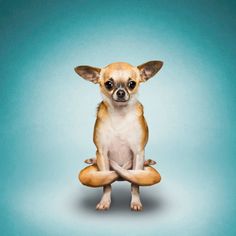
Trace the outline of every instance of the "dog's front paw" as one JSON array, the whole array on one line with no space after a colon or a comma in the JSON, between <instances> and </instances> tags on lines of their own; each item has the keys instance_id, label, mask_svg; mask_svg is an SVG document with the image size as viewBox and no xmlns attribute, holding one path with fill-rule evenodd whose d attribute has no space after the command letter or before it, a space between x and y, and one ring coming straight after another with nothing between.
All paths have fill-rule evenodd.
<instances>
[{"instance_id":1,"label":"dog's front paw","mask_svg":"<svg viewBox=\"0 0 236 236\"><path fill-rule=\"evenodd\" d=\"M131 201L131 205L130 206L131 210L136 211L142 211L143 208L141 202L139 201Z\"/></svg>"},{"instance_id":2,"label":"dog's front paw","mask_svg":"<svg viewBox=\"0 0 236 236\"><path fill-rule=\"evenodd\" d=\"M98 210L102 211L107 210L110 208L111 201L109 200L102 200L97 204L96 209L97 210Z\"/></svg>"}]
</instances>

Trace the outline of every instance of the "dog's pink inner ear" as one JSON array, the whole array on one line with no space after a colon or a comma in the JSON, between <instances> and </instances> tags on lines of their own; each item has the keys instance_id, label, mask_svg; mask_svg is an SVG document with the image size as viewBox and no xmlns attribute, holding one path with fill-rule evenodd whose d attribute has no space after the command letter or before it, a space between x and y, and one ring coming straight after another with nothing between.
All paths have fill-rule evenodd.
<instances>
[{"instance_id":1,"label":"dog's pink inner ear","mask_svg":"<svg viewBox=\"0 0 236 236\"><path fill-rule=\"evenodd\" d=\"M75 68L75 72L78 74L83 78L94 83L98 83L99 77L100 77L100 73L101 69L96 67L86 66L79 66Z\"/></svg>"},{"instance_id":2,"label":"dog's pink inner ear","mask_svg":"<svg viewBox=\"0 0 236 236\"><path fill-rule=\"evenodd\" d=\"M137 68L138 68L140 72L141 80L143 82L149 79L155 75L161 68L163 64L163 62L161 61L150 61L148 62L138 66Z\"/></svg>"}]
</instances>

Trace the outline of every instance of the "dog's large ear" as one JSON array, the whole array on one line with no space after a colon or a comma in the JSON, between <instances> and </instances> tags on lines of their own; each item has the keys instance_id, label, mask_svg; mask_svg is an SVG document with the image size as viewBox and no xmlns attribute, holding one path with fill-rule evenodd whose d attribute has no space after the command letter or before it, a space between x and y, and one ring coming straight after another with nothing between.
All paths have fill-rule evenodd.
<instances>
[{"instance_id":1,"label":"dog's large ear","mask_svg":"<svg viewBox=\"0 0 236 236\"><path fill-rule=\"evenodd\" d=\"M145 82L146 81L155 75L161 68L163 64L163 62L161 61L150 61L148 62L143 64L136 67L139 69L141 78L141 82Z\"/></svg>"},{"instance_id":2,"label":"dog's large ear","mask_svg":"<svg viewBox=\"0 0 236 236\"><path fill-rule=\"evenodd\" d=\"M78 67L74 68L75 72L85 79L92 82L96 84L96 82L97 84L100 76L100 73L101 69L96 67L86 66L76 66Z\"/></svg>"}]
</instances>

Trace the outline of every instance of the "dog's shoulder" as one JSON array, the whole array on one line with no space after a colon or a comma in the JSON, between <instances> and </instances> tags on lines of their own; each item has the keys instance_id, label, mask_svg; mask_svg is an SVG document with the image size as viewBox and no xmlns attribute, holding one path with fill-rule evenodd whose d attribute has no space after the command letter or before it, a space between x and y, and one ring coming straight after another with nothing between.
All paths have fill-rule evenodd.
<instances>
[{"instance_id":1,"label":"dog's shoulder","mask_svg":"<svg viewBox=\"0 0 236 236\"><path fill-rule=\"evenodd\" d=\"M136 115L139 116L143 116L144 112L144 109L142 104L138 101L136 104Z\"/></svg>"},{"instance_id":2,"label":"dog's shoulder","mask_svg":"<svg viewBox=\"0 0 236 236\"><path fill-rule=\"evenodd\" d=\"M103 101L102 102L98 104L97 109L97 117L101 119L105 118L107 115L107 107Z\"/></svg>"}]
</instances>

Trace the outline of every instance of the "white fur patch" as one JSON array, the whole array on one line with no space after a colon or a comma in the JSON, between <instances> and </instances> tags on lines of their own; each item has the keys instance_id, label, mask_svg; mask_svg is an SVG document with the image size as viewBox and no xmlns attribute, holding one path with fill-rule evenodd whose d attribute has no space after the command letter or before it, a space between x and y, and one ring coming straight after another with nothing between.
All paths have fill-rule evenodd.
<instances>
[{"instance_id":1,"label":"white fur patch","mask_svg":"<svg viewBox=\"0 0 236 236\"><path fill-rule=\"evenodd\" d=\"M99 138L102 145L103 150L107 150L109 158L115 161L120 165L122 165L133 158L133 152L131 151L137 150L140 144L141 136L141 126L139 122L135 107L132 103L130 100L131 104L126 107L121 107L114 109L111 105L108 109L109 114L107 119L102 123L102 127L100 127Z\"/></svg>"}]
</instances>

